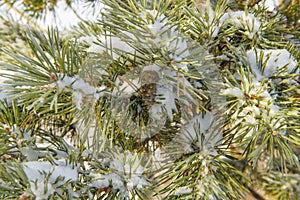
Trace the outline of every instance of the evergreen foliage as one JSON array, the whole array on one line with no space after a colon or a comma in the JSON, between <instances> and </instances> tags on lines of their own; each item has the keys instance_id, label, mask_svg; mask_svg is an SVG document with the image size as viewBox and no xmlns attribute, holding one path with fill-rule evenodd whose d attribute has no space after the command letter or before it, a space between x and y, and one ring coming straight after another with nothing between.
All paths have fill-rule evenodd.
<instances>
[{"instance_id":1,"label":"evergreen foliage","mask_svg":"<svg viewBox=\"0 0 300 200\"><path fill-rule=\"evenodd\" d=\"M102 0L103 10L93 10L99 1L84 1L92 12L102 13L96 22L83 21L68 31L58 31L55 27L44 30L19 24L6 15L1 15L0 37L0 77L2 82L0 88L0 199L7 199L157 199L248 199L251 195L258 199L300 199L299 155L300 135L299 20L297 2L276 11L268 11L262 1L248 1L248 5L242 1L142 0ZM58 1L19 1L5 0L1 5L16 9L37 25L34 20L44 17L46 13L55 10ZM66 0L66 4L73 9L73 1Z\"/></svg>"}]
</instances>

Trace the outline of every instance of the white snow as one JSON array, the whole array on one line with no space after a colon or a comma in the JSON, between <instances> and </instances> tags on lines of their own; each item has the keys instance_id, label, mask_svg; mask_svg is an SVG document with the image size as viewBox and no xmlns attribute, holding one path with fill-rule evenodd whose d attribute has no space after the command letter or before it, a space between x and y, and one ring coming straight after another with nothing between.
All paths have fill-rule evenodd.
<instances>
[{"instance_id":1,"label":"white snow","mask_svg":"<svg viewBox=\"0 0 300 200\"><path fill-rule=\"evenodd\" d=\"M110 183L111 183L114 188L119 189L124 192L125 188L123 181L122 181L120 176L116 174L108 174L104 175L100 174L94 174L95 181L94 181L88 186L92 187L101 188L105 188L109 187Z\"/></svg>"},{"instance_id":2,"label":"white snow","mask_svg":"<svg viewBox=\"0 0 300 200\"><path fill-rule=\"evenodd\" d=\"M158 75L160 75L162 70L161 67L160 67L156 65L147 65L149 66L145 66L143 69L143 72L151 71L155 71Z\"/></svg>"},{"instance_id":3,"label":"white snow","mask_svg":"<svg viewBox=\"0 0 300 200\"><path fill-rule=\"evenodd\" d=\"M254 74L247 77L243 74L239 75L243 77L237 77L237 79L242 81L240 87L227 86L227 88L221 91L221 94L229 96L237 97L239 109L232 115L233 122L232 123L232 127L238 124L244 124L244 128L237 131L242 134L247 130L247 135L244 137L250 137L257 129L260 124L269 124L269 125L274 133L284 135L286 132L286 128L284 112L280 110L280 107L275 104L275 100L268 90L269 87L267 82L262 81L262 79L267 79L279 70L283 70L283 74L290 73L296 65L295 61L290 58L290 54L285 50L251 50L247 52L247 58ZM262 62L266 64L264 71L258 68L257 62L260 63ZM252 101L252 105L243 107L248 104L246 101ZM262 61L257 61L257 57L262 58ZM281 69L285 68L285 70Z\"/></svg>"},{"instance_id":4,"label":"white snow","mask_svg":"<svg viewBox=\"0 0 300 200\"><path fill-rule=\"evenodd\" d=\"M139 78L136 78L128 80L127 77L120 77L116 79L115 84L117 88L115 90L114 88L113 94L115 95L119 95L118 92L121 92L122 95L130 95L138 91L136 90L141 87L140 81ZM121 79L123 80L120 80Z\"/></svg>"},{"instance_id":5,"label":"white snow","mask_svg":"<svg viewBox=\"0 0 300 200\"><path fill-rule=\"evenodd\" d=\"M163 163L166 159L166 155L162 149L161 148L157 148L154 152L152 156L153 161L156 168L157 169L159 169L165 164Z\"/></svg>"},{"instance_id":6,"label":"white snow","mask_svg":"<svg viewBox=\"0 0 300 200\"><path fill-rule=\"evenodd\" d=\"M72 92L72 100L75 105L76 105L77 109L81 110L81 106L83 102L84 97L87 97L91 99L98 99L104 95L103 91L105 88L104 86L96 87L95 87L91 85L82 78L80 76L76 75L72 77L66 76L60 74L56 83L57 83L58 90L71 90Z\"/></svg>"},{"instance_id":7,"label":"white snow","mask_svg":"<svg viewBox=\"0 0 300 200\"><path fill-rule=\"evenodd\" d=\"M40 156L44 156L47 154L44 152L40 152L42 151L35 150L30 146L26 147L22 147L20 150L23 156L25 156L27 161L34 161L38 160L39 155Z\"/></svg>"},{"instance_id":8,"label":"white snow","mask_svg":"<svg viewBox=\"0 0 300 200\"><path fill-rule=\"evenodd\" d=\"M148 10L147 12L152 18L147 26L149 30L150 36L146 36L146 43L152 42L156 45L155 47L162 50L162 51L169 52L175 56L179 56L183 58L189 55L188 51L186 51L187 47L187 40L181 37L178 31L177 30L178 26L173 26L170 24L168 24L168 20L166 16L162 14L158 14L156 10ZM146 19L147 20L146 16L142 16Z\"/></svg>"},{"instance_id":9,"label":"white snow","mask_svg":"<svg viewBox=\"0 0 300 200\"><path fill-rule=\"evenodd\" d=\"M95 41L95 38L85 38L87 37L81 38L81 40L85 40L86 42L91 44L89 48L88 47L87 52L92 53L102 54L102 53L106 52L111 55L113 59L117 59L121 54L129 53L130 54L134 54L135 50L129 45L125 42L120 39L119 37L115 36L110 36L100 35ZM102 43L100 44L99 45L99 40ZM128 35L128 33L124 33L127 35ZM92 41L94 42L89 42Z\"/></svg>"},{"instance_id":10,"label":"white snow","mask_svg":"<svg viewBox=\"0 0 300 200\"><path fill-rule=\"evenodd\" d=\"M140 188L141 190L142 186L147 185L147 182L143 175L145 168L141 165L140 160L137 154L133 154L129 151L125 151L125 153L120 155L122 159L114 159L110 164L110 169L114 170L117 174L121 174L125 177L126 177L128 181L126 186L130 189L134 189L132 188L136 186L139 190Z\"/></svg>"},{"instance_id":11,"label":"white snow","mask_svg":"<svg viewBox=\"0 0 300 200\"><path fill-rule=\"evenodd\" d=\"M188 51L187 51L183 53L179 56L175 54L170 56L175 62L175 64L174 64L177 68L182 70L186 72L188 71L188 69L187 64L183 64L184 60L184 57L181 56L189 56L187 55ZM186 42L185 44L185 49L186 47ZM186 55L183 55L184 54Z\"/></svg>"},{"instance_id":12,"label":"white snow","mask_svg":"<svg viewBox=\"0 0 300 200\"><path fill-rule=\"evenodd\" d=\"M167 39L174 38L172 37L178 36L178 32L175 29L175 27L171 27L171 26L172 25L168 24L168 20L166 16L162 14L158 13L158 11L154 10L149 10L144 14L148 14L153 18L147 26L149 30L151 36L149 39L151 38L154 42L156 44L159 46L161 45L161 42ZM147 16L143 14L140 15L147 20Z\"/></svg>"},{"instance_id":13,"label":"white snow","mask_svg":"<svg viewBox=\"0 0 300 200\"><path fill-rule=\"evenodd\" d=\"M72 97L72 101L75 105L78 110L81 110L81 105L83 101L83 96L82 92L78 91L73 91Z\"/></svg>"},{"instance_id":14,"label":"white snow","mask_svg":"<svg viewBox=\"0 0 300 200\"><path fill-rule=\"evenodd\" d=\"M0 87L0 100L3 101L3 100L8 98L7 94L3 93L3 90L1 86Z\"/></svg>"},{"instance_id":15,"label":"white snow","mask_svg":"<svg viewBox=\"0 0 300 200\"><path fill-rule=\"evenodd\" d=\"M91 46L94 42L97 42L97 36L96 38L93 34L92 36L82 36L76 40L78 41L76 42L82 43L86 43Z\"/></svg>"},{"instance_id":16,"label":"white snow","mask_svg":"<svg viewBox=\"0 0 300 200\"><path fill-rule=\"evenodd\" d=\"M259 98L264 100L265 101L260 101L260 103L266 102L271 99L272 99L270 93L268 92L266 83L258 81L258 80L253 77L250 77L251 81L244 74L243 81L241 86L239 87L229 87L220 91L220 94L223 95L236 97L239 99L240 103L244 102L246 99L250 100L250 98L253 102L257 102Z\"/></svg>"},{"instance_id":17,"label":"white snow","mask_svg":"<svg viewBox=\"0 0 300 200\"><path fill-rule=\"evenodd\" d=\"M149 10L148 12L154 20L154 22L149 24L148 27L153 38L163 37L162 36L161 34L165 32L170 27L166 26L166 25L168 21L166 17L167 16L162 15L158 15L157 11L155 10ZM164 36L166 36L165 34Z\"/></svg>"},{"instance_id":18,"label":"white snow","mask_svg":"<svg viewBox=\"0 0 300 200\"><path fill-rule=\"evenodd\" d=\"M72 77L60 75L58 78L57 82L58 88L59 90L63 90L67 87L69 87L75 82L76 78L74 77Z\"/></svg>"},{"instance_id":19,"label":"white snow","mask_svg":"<svg viewBox=\"0 0 300 200\"><path fill-rule=\"evenodd\" d=\"M179 195L192 193L192 190L188 188L184 188L183 187L176 189L175 194L175 195Z\"/></svg>"},{"instance_id":20,"label":"white snow","mask_svg":"<svg viewBox=\"0 0 300 200\"><path fill-rule=\"evenodd\" d=\"M265 78L269 78L273 75L278 72L282 75L286 75L287 73L291 73L293 69L297 66L297 62L293 59L290 53L285 49L269 50L264 50L258 49L256 50L248 50L246 54L251 67L253 71L256 75L258 80L260 80L265 77ZM266 63L266 65L262 68L258 66L259 61L259 59L261 64L262 63ZM262 56L262 60L260 60L260 59Z\"/></svg>"},{"instance_id":21,"label":"white snow","mask_svg":"<svg viewBox=\"0 0 300 200\"><path fill-rule=\"evenodd\" d=\"M132 154L132 153L128 151L123 152L116 156L119 157L112 160L109 166L111 172L107 174L101 174L93 173L94 181L89 185L90 187L103 188L107 187L111 184L114 189L118 189L126 194L126 190L131 190L135 188L141 190L143 187L148 185L146 178L143 174L145 173L145 168L141 165L141 161L137 153Z\"/></svg>"},{"instance_id":22,"label":"white snow","mask_svg":"<svg viewBox=\"0 0 300 200\"><path fill-rule=\"evenodd\" d=\"M220 27L219 23L217 21L215 16L215 12L211 5L210 1L206 1L205 3L207 3L204 5L205 4L199 3L202 4L200 7L201 8L201 12L199 13L203 14L201 16L203 21L202 22L207 28L207 30L210 36L214 38L218 35ZM206 18L207 17L209 18Z\"/></svg>"},{"instance_id":23,"label":"white snow","mask_svg":"<svg viewBox=\"0 0 300 200\"><path fill-rule=\"evenodd\" d=\"M258 32L260 27L261 27L261 23L259 19L253 14L244 12L245 11L230 11L226 13L220 18L220 22L221 24L228 23L232 25L238 29L243 29L245 30L244 34L248 35L249 38L253 38L254 35Z\"/></svg>"},{"instance_id":24,"label":"white snow","mask_svg":"<svg viewBox=\"0 0 300 200\"><path fill-rule=\"evenodd\" d=\"M88 83L82 79L77 79L72 86L72 87L74 90L78 90L88 95L92 95L96 93L96 88L92 86Z\"/></svg>"},{"instance_id":25,"label":"white snow","mask_svg":"<svg viewBox=\"0 0 300 200\"><path fill-rule=\"evenodd\" d=\"M26 162L22 163L24 171L30 183L30 188L37 200L42 200L46 199L55 192L60 193L64 192L58 187L62 185L69 181L78 181L78 176L77 167L72 168L71 166L66 165L64 161L58 161L57 166L50 163L46 161L34 161L30 162ZM58 177L62 177L64 178L57 181Z\"/></svg>"},{"instance_id":26,"label":"white snow","mask_svg":"<svg viewBox=\"0 0 300 200\"><path fill-rule=\"evenodd\" d=\"M244 102L246 99L250 100L250 98L253 102L257 102L258 100L257 101L258 98L262 99L266 102L271 99L271 96L267 89L269 87L266 83L259 81L254 77L247 77L244 74L239 78L243 80L241 85L239 86L241 87L233 86L227 86L227 88L220 91L220 95L224 95L236 97L238 98L240 102Z\"/></svg>"},{"instance_id":27,"label":"white snow","mask_svg":"<svg viewBox=\"0 0 300 200\"><path fill-rule=\"evenodd\" d=\"M274 131L279 134L284 135L285 135L287 126L285 123L285 120L284 113L281 111L279 106L275 105L273 103L268 106L268 109L264 110L262 113L262 115L267 124L270 124L270 126L272 129Z\"/></svg>"},{"instance_id":28,"label":"white snow","mask_svg":"<svg viewBox=\"0 0 300 200\"><path fill-rule=\"evenodd\" d=\"M169 84L160 83L157 88L155 100L156 104L155 105L154 103L155 107L151 108L151 117L152 115L156 118L160 115L156 115L163 112L161 111L164 111L172 122L173 118L173 111L178 111L175 103L176 95L174 91L173 90L173 86Z\"/></svg>"},{"instance_id":29,"label":"white snow","mask_svg":"<svg viewBox=\"0 0 300 200\"><path fill-rule=\"evenodd\" d=\"M280 107L275 105L271 102L267 102L267 103L262 104L261 103L259 107L255 106L247 107L243 108L238 115L238 120L234 121L232 126L234 126L241 123L247 126L247 125L251 125L247 127L251 129L245 137L251 137L251 136L256 129L256 127L260 125L261 124L268 124L272 131L277 134L285 135L286 131L286 127L284 115L280 109ZM246 130L239 130L239 132L243 134L242 132Z\"/></svg>"},{"instance_id":30,"label":"white snow","mask_svg":"<svg viewBox=\"0 0 300 200\"><path fill-rule=\"evenodd\" d=\"M260 123L258 122L256 118L260 116L261 112L259 108L255 106L248 106L244 108L238 115L238 116L241 120L244 119L245 121L246 122L239 121L240 123L244 123L248 125L256 125Z\"/></svg>"},{"instance_id":31,"label":"white snow","mask_svg":"<svg viewBox=\"0 0 300 200\"><path fill-rule=\"evenodd\" d=\"M2 77L4 76L0 76L0 100L8 99L6 100L10 101L10 98L8 94L6 94L5 89L6 84L4 83L9 79ZM0 68L0 73L12 75L14 74L14 72L1 69Z\"/></svg>"},{"instance_id":32,"label":"white snow","mask_svg":"<svg viewBox=\"0 0 300 200\"><path fill-rule=\"evenodd\" d=\"M207 113L203 116L202 117L202 113L201 113L189 121L189 123L184 127L183 128L182 133L180 136L183 140L184 149L181 149L184 151L193 152L194 150L192 146L194 144L198 145L197 146L201 151L199 157L204 158L202 157L206 157L209 154L213 155L216 153L214 147L215 146L219 143L222 138L222 133L215 133L215 130L210 131L210 129L213 125L213 123L214 117L212 113ZM204 136L204 140L202 140L201 136Z\"/></svg>"},{"instance_id":33,"label":"white snow","mask_svg":"<svg viewBox=\"0 0 300 200\"><path fill-rule=\"evenodd\" d=\"M233 87L233 88L222 89L221 91L221 95L231 96L239 98L243 98L244 97L244 93L241 89L237 87Z\"/></svg>"},{"instance_id":34,"label":"white snow","mask_svg":"<svg viewBox=\"0 0 300 200\"><path fill-rule=\"evenodd\" d=\"M205 188L207 184L207 180L203 179L205 180L198 180L197 189L197 193L201 195L199 196L203 196L205 193Z\"/></svg>"},{"instance_id":35,"label":"white snow","mask_svg":"<svg viewBox=\"0 0 300 200\"><path fill-rule=\"evenodd\" d=\"M270 12L275 11L278 9L279 5L280 5L279 0L265 0L260 2L259 3L259 4L265 6L263 7L267 8L267 11L272 11Z\"/></svg>"},{"instance_id":36,"label":"white snow","mask_svg":"<svg viewBox=\"0 0 300 200\"><path fill-rule=\"evenodd\" d=\"M275 105L274 99L268 91L268 83L259 81L253 77L246 77L244 74L242 78L241 77L242 83L240 88L236 87L230 87L226 89L222 90L222 94L225 95L237 97L238 103L239 108L232 114L231 112L232 123L232 127L238 124L245 127L245 128L237 131L242 134L247 130L247 135L244 137L250 137L257 129L260 124L269 124L273 132L284 135L286 131L286 127L284 117L284 113L281 111L279 106ZM247 101L252 101L252 106L246 106L248 105ZM245 95L241 95L243 92Z\"/></svg>"}]
</instances>

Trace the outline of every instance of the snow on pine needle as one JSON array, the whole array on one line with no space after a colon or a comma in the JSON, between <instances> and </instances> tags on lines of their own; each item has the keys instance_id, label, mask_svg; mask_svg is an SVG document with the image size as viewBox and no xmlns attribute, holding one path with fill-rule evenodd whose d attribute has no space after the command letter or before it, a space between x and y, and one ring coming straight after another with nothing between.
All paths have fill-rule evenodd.
<instances>
[{"instance_id":1,"label":"snow on pine needle","mask_svg":"<svg viewBox=\"0 0 300 200\"><path fill-rule=\"evenodd\" d=\"M47 199L56 194L57 192L60 196L64 192L70 193L69 196L75 198L76 198L80 195L72 190L72 186L67 184L78 181L78 167L76 166L67 165L63 160L57 162L55 165L47 161L36 161L26 162L22 163L24 171L30 183L30 190L35 197L36 200L42 200Z\"/></svg>"},{"instance_id":2,"label":"snow on pine needle","mask_svg":"<svg viewBox=\"0 0 300 200\"><path fill-rule=\"evenodd\" d=\"M260 20L253 14L251 13L247 13L244 11L230 11L226 13L220 18L220 22L222 25L223 26L228 24L232 26L233 28L237 29L241 29L245 30L242 32L251 39L260 31L262 24Z\"/></svg>"},{"instance_id":3,"label":"snow on pine needle","mask_svg":"<svg viewBox=\"0 0 300 200\"><path fill-rule=\"evenodd\" d=\"M284 76L290 74L296 69L297 63L293 57L291 55L286 49L266 50L258 49L254 49L256 50L249 50L246 52L248 61L249 61L251 68L256 75L256 79L260 80L264 78L270 78L274 76L275 75L280 76Z\"/></svg>"},{"instance_id":4,"label":"snow on pine needle","mask_svg":"<svg viewBox=\"0 0 300 200\"><path fill-rule=\"evenodd\" d=\"M220 143L222 139L222 134L213 128L215 122L214 115L208 112L204 114L202 113L190 120L188 124L184 127L182 128L182 132L179 137L182 139L183 151L187 153L194 152L198 152L200 157L205 157L208 155L206 154L215 155L217 154L215 147L217 147Z\"/></svg>"},{"instance_id":5,"label":"snow on pine needle","mask_svg":"<svg viewBox=\"0 0 300 200\"><path fill-rule=\"evenodd\" d=\"M260 5L243 9L231 8L231 1L197 1L198 5L185 1L137 1L103 0L105 5L101 11L101 15L97 22L84 22L75 27L69 37L59 38L59 31L49 30L47 34L37 31L26 31L26 40L29 44L28 53L16 51L3 67L11 73L3 73L7 84L1 86L1 98L9 97L4 90L12 93L15 99L5 105L0 102L0 147L0 170L0 198L9 199L171 199L242 199L253 185L252 180L258 180L267 192L273 180L284 180L285 174L294 174L298 165L297 151L299 98L298 52L297 47L287 41L286 33L280 30L287 30L278 14L263 13ZM289 184L281 183L277 188L288 188L292 193L296 184L294 180ZM265 175L264 180L259 179L261 168L275 177Z\"/></svg>"},{"instance_id":6,"label":"snow on pine needle","mask_svg":"<svg viewBox=\"0 0 300 200\"><path fill-rule=\"evenodd\" d=\"M58 90L63 91L63 90L68 91L68 90L72 92L73 97L72 99L78 110L81 110L82 105L84 102L84 97L85 99L96 100L100 98L100 97L104 95L103 91L106 87L95 87L91 85L85 80L81 77L77 75L70 77L62 74L58 77L57 84Z\"/></svg>"},{"instance_id":7,"label":"snow on pine needle","mask_svg":"<svg viewBox=\"0 0 300 200\"><path fill-rule=\"evenodd\" d=\"M98 173L96 168L91 172L93 179L89 187L97 189L104 192L104 188L111 188L114 194L120 197L120 199L122 195L125 198L134 194L136 189L142 193L146 193L147 188L149 185L149 177L147 177L147 173L151 170L151 166L146 163L142 155L138 153L128 151L120 152L118 151L112 152L110 156L105 155L105 165L108 166L107 171L105 169L101 174L100 170ZM90 164L93 166L93 163Z\"/></svg>"}]
</instances>

